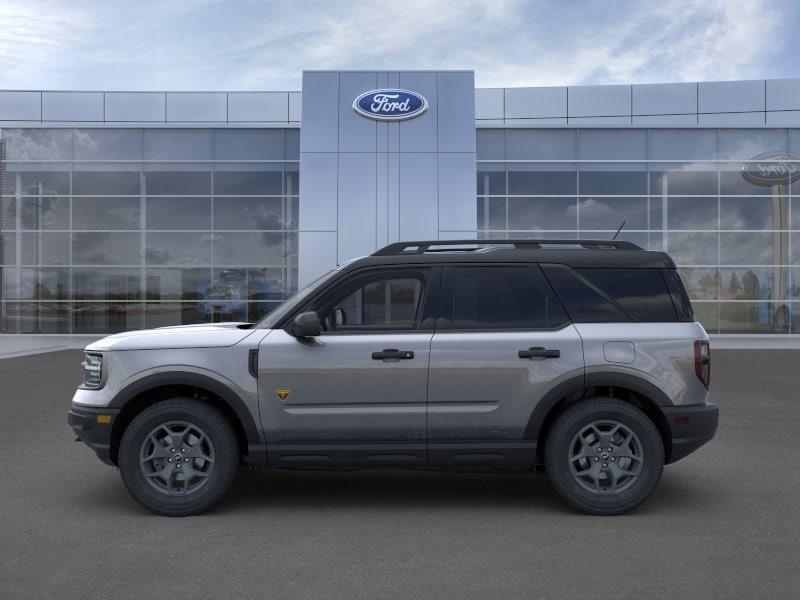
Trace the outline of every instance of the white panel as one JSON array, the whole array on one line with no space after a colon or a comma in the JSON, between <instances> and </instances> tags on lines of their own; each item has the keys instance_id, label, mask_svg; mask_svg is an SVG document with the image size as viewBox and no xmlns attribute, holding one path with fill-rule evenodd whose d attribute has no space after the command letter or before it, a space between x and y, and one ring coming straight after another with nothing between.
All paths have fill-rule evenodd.
<instances>
[{"instance_id":1,"label":"white panel","mask_svg":"<svg viewBox=\"0 0 800 600\"><path fill-rule=\"evenodd\" d=\"M475 132L475 115L474 72L441 72L437 74L437 121L436 125L438 142L436 148L440 152L475 152L476 137Z\"/></svg>"},{"instance_id":2,"label":"white panel","mask_svg":"<svg viewBox=\"0 0 800 600\"><path fill-rule=\"evenodd\" d=\"M568 117L605 116L631 115L631 88L627 85L608 85L606 86L577 86L568 88Z\"/></svg>"},{"instance_id":3,"label":"white panel","mask_svg":"<svg viewBox=\"0 0 800 600\"><path fill-rule=\"evenodd\" d=\"M385 153L379 153L376 157L376 247L379 248L388 244L389 237L388 228L388 161L389 155ZM379 130L381 125L386 124L378 124Z\"/></svg>"},{"instance_id":4,"label":"white panel","mask_svg":"<svg viewBox=\"0 0 800 600\"><path fill-rule=\"evenodd\" d=\"M367 72L341 72L339 80L339 125L338 146L339 152L376 152L376 129L377 121L365 117L355 112L352 107L354 99L365 92L376 89L377 78L375 73Z\"/></svg>"},{"instance_id":5,"label":"white panel","mask_svg":"<svg viewBox=\"0 0 800 600\"><path fill-rule=\"evenodd\" d=\"M475 154L456 153L450 154L443 153L438 155L438 230L473 230L477 228L476 182L476 175Z\"/></svg>"},{"instance_id":6,"label":"white panel","mask_svg":"<svg viewBox=\"0 0 800 600\"><path fill-rule=\"evenodd\" d=\"M706 114L700 114L698 117L700 125L713 126L742 126L763 125L765 122L765 112L745 112L743 113L728 113Z\"/></svg>"},{"instance_id":7,"label":"white panel","mask_svg":"<svg viewBox=\"0 0 800 600\"><path fill-rule=\"evenodd\" d=\"M337 225L337 181L338 155L334 153L300 153L300 185L299 222L300 229L304 231L315 230L335 230Z\"/></svg>"},{"instance_id":8,"label":"white panel","mask_svg":"<svg viewBox=\"0 0 800 600\"><path fill-rule=\"evenodd\" d=\"M416 117L398 123L400 152L435 152L437 148L437 111L438 107L436 74L431 72L400 72L399 87L420 94L426 98L429 104L428 110ZM474 96L474 88L470 92L470 96Z\"/></svg>"},{"instance_id":9,"label":"white panel","mask_svg":"<svg viewBox=\"0 0 800 600\"><path fill-rule=\"evenodd\" d=\"M376 153L340 153L339 158L338 247L338 256L340 262L372 253L377 248L376 231Z\"/></svg>"},{"instance_id":10,"label":"white panel","mask_svg":"<svg viewBox=\"0 0 800 600\"><path fill-rule=\"evenodd\" d=\"M399 153L390 153L387 156L387 216L388 243L400 241L400 157Z\"/></svg>"},{"instance_id":11,"label":"white panel","mask_svg":"<svg viewBox=\"0 0 800 600\"><path fill-rule=\"evenodd\" d=\"M788 79L766 80L766 110L770 111L800 110L800 77L793 79Z\"/></svg>"},{"instance_id":12,"label":"white panel","mask_svg":"<svg viewBox=\"0 0 800 600\"><path fill-rule=\"evenodd\" d=\"M697 85L693 83L672 83L668 84L645 84L632 86L633 114L638 115L668 115L696 113L697 109Z\"/></svg>"},{"instance_id":13,"label":"white panel","mask_svg":"<svg viewBox=\"0 0 800 600\"><path fill-rule=\"evenodd\" d=\"M301 128L301 152L338 152L338 111L339 89L339 74L335 72L303 72L302 114L303 122Z\"/></svg>"},{"instance_id":14,"label":"white panel","mask_svg":"<svg viewBox=\"0 0 800 600\"><path fill-rule=\"evenodd\" d=\"M289 118L288 94L284 92L255 92L247 93L243 92L235 93L228 93L228 122L287 122Z\"/></svg>"},{"instance_id":15,"label":"white panel","mask_svg":"<svg viewBox=\"0 0 800 600\"><path fill-rule=\"evenodd\" d=\"M761 80L750 80L748 81L702 82L698 86L698 104L700 113L715 113L749 111L765 111L765 82Z\"/></svg>"},{"instance_id":16,"label":"white panel","mask_svg":"<svg viewBox=\"0 0 800 600\"><path fill-rule=\"evenodd\" d=\"M697 114L687 114L685 115L659 115L633 116L633 124L647 126L689 126L697 124Z\"/></svg>"},{"instance_id":17,"label":"white panel","mask_svg":"<svg viewBox=\"0 0 800 600\"><path fill-rule=\"evenodd\" d=\"M7 121L41 121L41 92L13 91L0 91L0 120Z\"/></svg>"},{"instance_id":18,"label":"white panel","mask_svg":"<svg viewBox=\"0 0 800 600\"><path fill-rule=\"evenodd\" d=\"M540 88L506 88L505 93L505 115L507 119L567 117L567 87L542 87Z\"/></svg>"},{"instance_id":19,"label":"white panel","mask_svg":"<svg viewBox=\"0 0 800 600\"><path fill-rule=\"evenodd\" d=\"M438 233L437 187L437 155L433 153L408 153L400 155L400 240L434 239Z\"/></svg>"},{"instance_id":20,"label":"white panel","mask_svg":"<svg viewBox=\"0 0 800 600\"><path fill-rule=\"evenodd\" d=\"M103 122L103 92L42 92L42 120L47 121L76 121Z\"/></svg>"},{"instance_id":21,"label":"white panel","mask_svg":"<svg viewBox=\"0 0 800 600\"><path fill-rule=\"evenodd\" d=\"M576 117L570 116L568 120L570 125L586 126L591 125L627 125L631 124L631 116L603 117Z\"/></svg>"},{"instance_id":22,"label":"white panel","mask_svg":"<svg viewBox=\"0 0 800 600\"><path fill-rule=\"evenodd\" d=\"M312 232L300 231L298 237L298 284L300 289L321 275L337 266L337 232Z\"/></svg>"},{"instance_id":23,"label":"white panel","mask_svg":"<svg viewBox=\"0 0 800 600\"><path fill-rule=\"evenodd\" d=\"M115 122L159 122L163 123L166 119L166 111L165 94L157 92L106 92L105 97L105 109L106 121Z\"/></svg>"},{"instance_id":24,"label":"white panel","mask_svg":"<svg viewBox=\"0 0 800 600\"><path fill-rule=\"evenodd\" d=\"M487 88L485 89L475 89L475 115L476 119L504 119L504 88Z\"/></svg>"},{"instance_id":25,"label":"white panel","mask_svg":"<svg viewBox=\"0 0 800 600\"><path fill-rule=\"evenodd\" d=\"M177 92L175 93L167 93L167 120L174 122L227 122L227 105L226 94L221 92Z\"/></svg>"},{"instance_id":26,"label":"white panel","mask_svg":"<svg viewBox=\"0 0 800 600\"><path fill-rule=\"evenodd\" d=\"M565 126L568 122L566 117L561 117L559 118L546 118L524 119L506 119L505 124L511 126L534 127L561 126Z\"/></svg>"},{"instance_id":27,"label":"white panel","mask_svg":"<svg viewBox=\"0 0 800 600\"><path fill-rule=\"evenodd\" d=\"M289 92L289 122L301 122L301 108L302 96L301 92Z\"/></svg>"},{"instance_id":28,"label":"white panel","mask_svg":"<svg viewBox=\"0 0 800 600\"><path fill-rule=\"evenodd\" d=\"M800 127L800 110L796 111L775 111L766 113L766 121L767 125L791 127Z\"/></svg>"}]
</instances>

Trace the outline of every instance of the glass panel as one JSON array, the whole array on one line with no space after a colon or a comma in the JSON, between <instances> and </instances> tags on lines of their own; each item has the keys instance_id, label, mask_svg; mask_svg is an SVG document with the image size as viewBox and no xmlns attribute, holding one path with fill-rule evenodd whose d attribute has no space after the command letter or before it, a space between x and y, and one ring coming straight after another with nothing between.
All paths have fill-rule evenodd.
<instances>
[{"instance_id":1,"label":"glass panel","mask_svg":"<svg viewBox=\"0 0 800 600\"><path fill-rule=\"evenodd\" d=\"M553 286L575 322L626 322L631 320L624 314L605 296L600 293L596 287L590 286L586 280L578 275L573 269L563 266L548 265L543 267L548 279Z\"/></svg>"},{"instance_id":2,"label":"glass panel","mask_svg":"<svg viewBox=\"0 0 800 600\"><path fill-rule=\"evenodd\" d=\"M647 193L647 173L643 171L603 171L581 170L579 174L579 189L581 194L602 195L634 195Z\"/></svg>"},{"instance_id":3,"label":"glass panel","mask_svg":"<svg viewBox=\"0 0 800 600\"><path fill-rule=\"evenodd\" d=\"M146 233L145 259L147 264L152 265L211 265L213 233L202 233L175 232L177 233Z\"/></svg>"},{"instance_id":4,"label":"glass panel","mask_svg":"<svg viewBox=\"0 0 800 600\"><path fill-rule=\"evenodd\" d=\"M630 230L647 229L647 198L603 198L580 198L578 202L579 227L583 230L593 229L598 230L615 230L625 221L624 230Z\"/></svg>"},{"instance_id":5,"label":"glass panel","mask_svg":"<svg viewBox=\"0 0 800 600\"><path fill-rule=\"evenodd\" d=\"M137 129L75 129L74 134L74 159L79 160L138 160L142 158L142 146L141 131Z\"/></svg>"},{"instance_id":6,"label":"glass panel","mask_svg":"<svg viewBox=\"0 0 800 600\"><path fill-rule=\"evenodd\" d=\"M476 129L476 147L478 160L505 160L506 129Z\"/></svg>"},{"instance_id":7,"label":"glass panel","mask_svg":"<svg viewBox=\"0 0 800 600\"><path fill-rule=\"evenodd\" d=\"M282 160L284 156L284 129L216 129L214 139L215 152L213 157L217 160Z\"/></svg>"},{"instance_id":8,"label":"glass panel","mask_svg":"<svg viewBox=\"0 0 800 600\"><path fill-rule=\"evenodd\" d=\"M19 193L23 195L30 195L34 196L43 195L68 195L70 192L70 174L66 171L24 171L19 174L20 186ZM11 188L5 191L7 193L16 193L16 176L8 177L14 182Z\"/></svg>"},{"instance_id":9,"label":"glass panel","mask_svg":"<svg viewBox=\"0 0 800 600\"><path fill-rule=\"evenodd\" d=\"M72 193L78 195L138 195L140 191L140 175L138 171L72 171Z\"/></svg>"},{"instance_id":10,"label":"glass panel","mask_svg":"<svg viewBox=\"0 0 800 600\"><path fill-rule=\"evenodd\" d=\"M413 326L424 286L418 278L410 278L384 279L368 283L337 303L336 307L344 313L344 322L338 329L346 329L351 327L384 325L391 326Z\"/></svg>"},{"instance_id":11,"label":"glass panel","mask_svg":"<svg viewBox=\"0 0 800 600\"><path fill-rule=\"evenodd\" d=\"M46 268L44 269L20 269L19 286L13 285L6 278L5 282L4 297L25 300L68 300L69 284L68 270L64 268ZM6 275L16 276L16 269L8 269Z\"/></svg>"},{"instance_id":12,"label":"glass panel","mask_svg":"<svg viewBox=\"0 0 800 600\"><path fill-rule=\"evenodd\" d=\"M675 322L677 318L673 302L666 283L660 269L643 269L583 268L577 270L579 274L601 290L636 319L645 322Z\"/></svg>"},{"instance_id":13,"label":"glass panel","mask_svg":"<svg viewBox=\"0 0 800 600\"><path fill-rule=\"evenodd\" d=\"M209 298L215 301L242 301L246 299L246 294L247 276L246 269L238 268L230 268L226 269L215 269L213 273L211 292Z\"/></svg>"},{"instance_id":14,"label":"glass panel","mask_svg":"<svg viewBox=\"0 0 800 600\"><path fill-rule=\"evenodd\" d=\"M299 192L299 165L286 163L284 166L284 189L283 193L289 195L297 195Z\"/></svg>"},{"instance_id":15,"label":"glass panel","mask_svg":"<svg viewBox=\"0 0 800 600\"><path fill-rule=\"evenodd\" d=\"M146 228L150 230L170 230L187 229L202 230L211 229L211 197L160 197L156 198L148 197L146 201Z\"/></svg>"},{"instance_id":16,"label":"glass panel","mask_svg":"<svg viewBox=\"0 0 800 600\"><path fill-rule=\"evenodd\" d=\"M781 217L788 218L788 198L729 198L721 197L720 218L722 229L789 229L789 222L781 222Z\"/></svg>"},{"instance_id":17,"label":"glass panel","mask_svg":"<svg viewBox=\"0 0 800 600\"><path fill-rule=\"evenodd\" d=\"M676 264L680 266L687 265L719 265L718 254L718 233L681 233L669 232L667 239L667 245L665 249L671 256Z\"/></svg>"},{"instance_id":18,"label":"glass panel","mask_svg":"<svg viewBox=\"0 0 800 600\"><path fill-rule=\"evenodd\" d=\"M275 302L251 302L247 304L247 322L257 322L277 307L281 303Z\"/></svg>"},{"instance_id":19,"label":"glass panel","mask_svg":"<svg viewBox=\"0 0 800 600\"><path fill-rule=\"evenodd\" d=\"M780 333L788 333L789 311L788 305L766 302L721 302L720 307L720 333L737 334Z\"/></svg>"},{"instance_id":20,"label":"glass panel","mask_svg":"<svg viewBox=\"0 0 800 600\"><path fill-rule=\"evenodd\" d=\"M581 129L578 138L578 158L589 160L641 160L646 158L646 143L647 131L642 129Z\"/></svg>"},{"instance_id":21,"label":"glass panel","mask_svg":"<svg viewBox=\"0 0 800 600\"><path fill-rule=\"evenodd\" d=\"M286 262L288 252L284 244L287 234L281 233L268 233L214 233L214 251L215 263L219 265L252 265L257 266L280 265Z\"/></svg>"},{"instance_id":22,"label":"glass panel","mask_svg":"<svg viewBox=\"0 0 800 600\"><path fill-rule=\"evenodd\" d=\"M497 172L483 170L477 172L477 193L480 195L501 195L506 193L506 175L505 170Z\"/></svg>"},{"instance_id":23,"label":"glass panel","mask_svg":"<svg viewBox=\"0 0 800 600\"><path fill-rule=\"evenodd\" d=\"M655 170L650 172L650 193L662 195L666 194L675 195L717 195L718 191L717 180L717 171L674 170L668 171ZM651 168L658 167L653 164Z\"/></svg>"},{"instance_id":24,"label":"glass panel","mask_svg":"<svg viewBox=\"0 0 800 600\"><path fill-rule=\"evenodd\" d=\"M46 233L21 233L22 254L21 261L23 265L65 265L69 263L69 233L44 232Z\"/></svg>"},{"instance_id":25,"label":"glass panel","mask_svg":"<svg viewBox=\"0 0 800 600\"><path fill-rule=\"evenodd\" d=\"M290 293L287 287L286 276L284 270L275 268L271 269L258 269L252 268L247 270L248 283L247 284L247 300L281 300L287 297Z\"/></svg>"},{"instance_id":26,"label":"glass panel","mask_svg":"<svg viewBox=\"0 0 800 600\"><path fill-rule=\"evenodd\" d=\"M736 168L729 165L720 165L720 186L722 194L737 195L771 195L788 194L788 185L770 185L756 184L749 181L743 177L741 168Z\"/></svg>"},{"instance_id":27,"label":"glass panel","mask_svg":"<svg viewBox=\"0 0 800 600\"><path fill-rule=\"evenodd\" d=\"M284 230L288 224L283 221L283 200L279 198L231 198L217 197L214 202L214 225L216 229L248 229L271 230Z\"/></svg>"},{"instance_id":28,"label":"glass panel","mask_svg":"<svg viewBox=\"0 0 800 600\"><path fill-rule=\"evenodd\" d=\"M721 299L726 300L783 300L788 298L788 273L786 269L774 268L760 268L756 267L744 269L730 269L726 268L720 269L721 288Z\"/></svg>"},{"instance_id":29,"label":"glass panel","mask_svg":"<svg viewBox=\"0 0 800 600\"><path fill-rule=\"evenodd\" d=\"M752 129L719 129L719 160L734 160L738 159L749 160L758 155L767 152L786 152L788 141L786 130L776 129Z\"/></svg>"},{"instance_id":30,"label":"glass panel","mask_svg":"<svg viewBox=\"0 0 800 600\"><path fill-rule=\"evenodd\" d=\"M574 160L576 156L576 130L544 129L507 129L509 159L518 160L522 159L531 160Z\"/></svg>"},{"instance_id":31,"label":"glass panel","mask_svg":"<svg viewBox=\"0 0 800 600\"><path fill-rule=\"evenodd\" d=\"M719 303L715 302L693 302L694 313L696 321L700 322L709 334L719 333Z\"/></svg>"},{"instance_id":32,"label":"glass panel","mask_svg":"<svg viewBox=\"0 0 800 600\"><path fill-rule=\"evenodd\" d=\"M191 300L207 298L210 294L211 282L211 270L207 268L148 268L145 272L146 300Z\"/></svg>"},{"instance_id":33,"label":"glass panel","mask_svg":"<svg viewBox=\"0 0 800 600\"><path fill-rule=\"evenodd\" d=\"M145 306L145 327L150 328L180 325L203 323L210 321L211 311L201 310L199 304L195 303L147 303Z\"/></svg>"},{"instance_id":34,"label":"glass panel","mask_svg":"<svg viewBox=\"0 0 800 600\"><path fill-rule=\"evenodd\" d=\"M45 303L5 303L5 316L3 326L3 333L33 334L37 333L58 334L64 334L69 333L69 304L47 302Z\"/></svg>"},{"instance_id":35,"label":"glass panel","mask_svg":"<svg viewBox=\"0 0 800 600\"><path fill-rule=\"evenodd\" d=\"M650 129L648 133L648 158L652 160L715 160L717 156L717 130L689 129Z\"/></svg>"},{"instance_id":36,"label":"glass panel","mask_svg":"<svg viewBox=\"0 0 800 600\"><path fill-rule=\"evenodd\" d=\"M282 173L278 171L216 171L214 177L215 194L242 195L280 195L282 191Z\"/></svg>"},{"instance_id":37,"label":"glass panel","mask_svg":"<svg viewBox=\"0 0 800 600\"><path fill-rule=\"evenodd\" d=\"M141 229L140 209L141 201L139 197L72 197L72 228L78 230L118 230L122 229L133 230Z\"/></svg>"},{"instance_id":38,"label":"glass panel","mask_svg":"<svg viewBox=\"0 0 800 600\"><path fill-rule=\"evenodd\" d=\"M119 303L108 302L104 303L79 303L74 303L72 312L73 328L73 333L94 334L99 334L141 329L143 325L143 304Z\"/></svg>"},{"instance_id":39,"label":"glass panel","mask_svg":"<svg viewBox=\"0 0 800 600\"><path fill-rule=\"evenodd\" d=\"M138 265L141 260L141 237L139 233L121 232L87 232L79 233L72 233L72 263L76 265Z\"/></svg>"},{"instance_id":40,"label":"glass panel","mask_svg":"<svg viewBox=\"0 0 800 600\"><path fill-rule=\"evenodd\" d=\"M207 129L144 129L144 158L148 160L210 160L212 156L212 140L213 130Z\"/></svg>"},{"instance_id":41,"label":"glass panel","mask_svg":"<svg viewBox=\"0 0 800 600\"><path fill-rule=\"evenodd\" d=\"M573 170L568 171L509 171L508 176L508 193L516 195L575 195L577 186L577 173Z\"/></svg>"},{"instance_id":42,"label":"glass panel","mask_svg":"<svg viewBox=\"0 0 800 600\"><path fill-rule=\"evenodd\" d=\"M719 300L720 278L719 270L715 268L684 268L679 269L681 278L689 296L692 301L699 300Z\"/></svg>"},{"instance_id":43,"label":"glass panel","mask_svg":"<svg viewBox=\"0 0 800 600\"><path fill-rule=\"evenodd\" d=\"M284 158L288 160L299 160L299 148L300 144L299 139L299 128L287 129L284 130Z\"/></svg>"},{"instance_id":44,"label":"glass panel","mask_svg":"<svg viewBox=\"0 0 800 600\"><path fill-rule=\"evenodd\" d=\"M137 268L101 268L87 269L77 268L73 270L72 285L73 298L77 300L141 300L141 270Z\"/></svg>"},{"instance_id":45,"label":"glass panel","mask_svg":"<svg viewBox=\"0 0 800 600\"><path fill-rule=\"evenodd\" d=\"M202 303L199 305L204 314L211 317L213 322L246 322L247 304L239 302L231 302L229 303Z\"/></svg>"},{"instance_id":46,"label":"glass panel","mask_svg":"<svg viewBox=\"0 0 800 600\"><path fill-rule=\"evenodd\" d=\"M509 229L522 230L532 230L577 229L577 204L575 198L508 198L508 215Z\"/></svg>"},{"instance_id":47,"label":"glass panel","mask_svg":"<svg viewBox=\"0 0 800 600\"><path fill-rule=\"evenodd\" d=\"M504 198L492 198L480 197L477 199L478 207L478 229L499 230L503 230L507 229L506 215L507 205L507 200Z\"/></svg>"},{"instance_id":48,"label":"glass panel","mask_svg":"<svg viewBox=\"0 0 800 600\"><path fill-rule=\"evenodd\" d=\"M39 197L24 197L20 200L21 204L21 225L23 229L69 229L69 199L65 197L41 196Z\"/></svg>"},{"instance_id":49,"label":"glass panel","mask_svg":"<svg viewBox=\"0 0 800 600\"><path fill-rule=\"evenodd\" d=\"M211 195L211 173L207 171L183 170L185 171L149 171L145 173L145 187L147 195Z\"/></svg>"},{"instance_id":50,"label":"glass panel","mask_svg":"<svg viewBox=\"0 0 800 600\"><path fill-rule=\"evenodd\" d=\"M730 233L724 232L720 234L721 258L721 264L734 265L767 265L772 263L774 244L784 244L788 247L788 233L752 232L746 233L742 232Z\"/></svg>"},{"instance_id":51,"label":"glass panel","mask_svg":"<svg viewBox=\"0 0 800 600\"><path fill-rule=\"evenodd\" d=\"M717 198L701 197L696 198L676 197L670 197L667 202L668 211L667 216L668 228L674 230L718 230L718 203Z\"/></svg>"},{"instance_id":52,"label":"glass panel","mask_svg":"<svg viewBox=\"0 0 800 600\"><path fill-rule=\"evenodd\" d=\"M67 129L58 129L48 128L46 129L3 129L3 138L6 148L6 160L68 160L72 158L72 131Z\"/></svg>"},{"instance_id":53,"label":"glass panel","mask_svg":"<svg viewBox=\"0 0 800 600\"><path fill-rule=\"evenodd\" d=\"M17 228L16 219L16 198L12 197L3 197L0 201L0 230L13 230Z\"/></svg>"}]
</instances>

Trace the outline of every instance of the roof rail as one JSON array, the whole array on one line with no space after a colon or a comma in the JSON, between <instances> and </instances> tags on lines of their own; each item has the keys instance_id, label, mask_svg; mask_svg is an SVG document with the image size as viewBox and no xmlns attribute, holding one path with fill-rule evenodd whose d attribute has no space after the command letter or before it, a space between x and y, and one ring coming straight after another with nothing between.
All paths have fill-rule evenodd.
<instances>
[{"instance_id":1,"label":"roof rail","mask_svg":"<svg viewBox=\"0 0 800 600\"><path fill-rule=\"evenodd\" d=\"M644 250L639 246L628 241L605 240L544 239L508 239L474 240L436 240L401 242L390 244L374 252L371 256L382 256L424 254L429 251L434 252L442 252L448 250L428 250L432 247L476 245L485 246L495 245L500 246L512 246L516 249L528 248L533 249L541 249L550 246L573 246L577 248L608 250ZM474 251L478 248L464 249L461 251Z\"/></svg>"}]
</instances>

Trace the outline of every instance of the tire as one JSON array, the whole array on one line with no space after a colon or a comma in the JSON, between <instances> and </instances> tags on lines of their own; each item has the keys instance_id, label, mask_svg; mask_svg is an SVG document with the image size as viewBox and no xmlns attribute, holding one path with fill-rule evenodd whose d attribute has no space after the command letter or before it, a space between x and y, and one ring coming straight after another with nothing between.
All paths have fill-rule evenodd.
<instances>
[{"instance_id":1,"label":"tire","mask_svg":"<svg viewBox=\"0 0 800 600\"><path fill-rule=\"evenodd\" d=\"M167 516L187 516L203 512L220 500L231 486L239 467L240 451L235 432L225 415L209 404L190 398L174 398L161 401L147 408L134 418L123 434L118 453L118 465L122 479L129 493L143 506L154 513Z\"/></svg>"},{"instance_id":2,"label":"tire","mask_svg":"<svg viewBox=\"0 0 800 600\"><path fill-rule=\"evenodd\" d=\"M639 409L625 402L611 398L593 398L580 401L564 409L556 418L547 436L544 453L546 472L553 487L560 498L581 512L596 515L618 515L632 510L644 502L654 490L662 474L665 456L663 443L659 432L651 420Z\"/></svg>"}]
</instances>

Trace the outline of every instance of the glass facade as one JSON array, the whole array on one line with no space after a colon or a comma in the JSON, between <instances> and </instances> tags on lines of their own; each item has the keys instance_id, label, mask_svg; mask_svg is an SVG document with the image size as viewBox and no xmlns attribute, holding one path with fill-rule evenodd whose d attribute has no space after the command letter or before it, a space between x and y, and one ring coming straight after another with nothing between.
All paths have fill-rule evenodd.
<instances>
[{"instance_id":1,"label":"glass facade","mask_svg":"<svg viewBox=\"0 0 800 600\"><path fill-rule=\"evenodd\" d=\"M251 321L259 318L297 288L299 130L290 128L260 129L134 129L41 129L2 129L3 148L0 223L1 302L0 325L1 333L106 333L145 327L223 321Z\"/></svg>"},{"instance_id":2,"label":"glass facade","mask_svg":"<svg viewBox=\"0 0 800 600\"><path fill-rule=\"evenodd\" d=\"M479 235L485 238L611 238L624 219L625 225L618 238L670 253L678 265L694 305L697 317L711 334L800 333L800 181L791 181L800 170L800 129L668 129L495 129L477 129L477 206Z\"/></svg>"}]
</instances>

